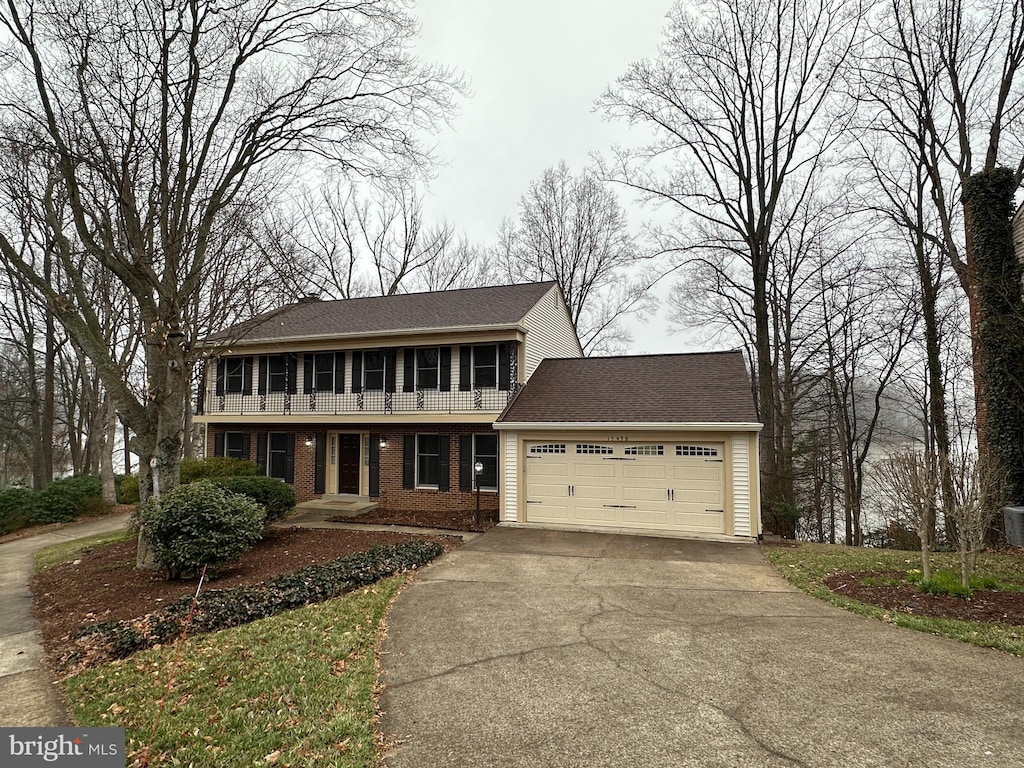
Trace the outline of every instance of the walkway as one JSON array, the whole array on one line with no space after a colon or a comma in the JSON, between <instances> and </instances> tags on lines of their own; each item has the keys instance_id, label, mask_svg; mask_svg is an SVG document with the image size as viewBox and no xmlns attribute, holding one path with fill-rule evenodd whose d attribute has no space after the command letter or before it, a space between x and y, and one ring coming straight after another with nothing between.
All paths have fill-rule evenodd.
<instances>
[{"instance_id":1,"label":"walkway","mask_svg":"<svg viewBox=\"0 0 1024 768\"><path fill-rule=\"evenodd\" d=\"M66 725L68 721L62 702L48 672L42 666L44 653L38 626L31 613L31 596L29 585L33 571L33 555L36 550L56 543L119 530L125 527L129 515L121 514L72 525L53 531L0 544L0 726L8 727L31 726L40 727Z\"/></svg>"}]
</instances>

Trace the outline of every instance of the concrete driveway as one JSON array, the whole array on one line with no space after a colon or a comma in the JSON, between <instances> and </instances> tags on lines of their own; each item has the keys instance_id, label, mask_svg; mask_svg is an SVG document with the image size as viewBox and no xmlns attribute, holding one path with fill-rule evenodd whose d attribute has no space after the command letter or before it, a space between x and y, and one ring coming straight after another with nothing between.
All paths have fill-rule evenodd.
<instances>
[{"instance_id":1,"label":"concrete driveway","mask_svg":"<svg viewBox=\"0 0 1024 768\"><path fill-rule=\"evenodd\" d=\"M929 766L1024 766L1024 660L852 615L803 595L778 577L754 545L498 528L423 570L395 603L384 648L383 730L395 744L386 761L390 768L481 766L724 766Z\"/></svg>"}]
</instances>

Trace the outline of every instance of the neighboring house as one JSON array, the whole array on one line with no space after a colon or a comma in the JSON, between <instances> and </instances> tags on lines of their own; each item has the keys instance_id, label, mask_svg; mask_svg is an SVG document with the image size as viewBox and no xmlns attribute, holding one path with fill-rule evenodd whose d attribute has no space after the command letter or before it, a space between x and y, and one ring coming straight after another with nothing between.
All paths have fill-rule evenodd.
<instances>
[{"instance_id":1,"label":"neighboring house","mask_svg":"<svg viewBox=\"0 0 1024 768\"><path fill-rule=\"evenodd\" d=\"M304 300L213 335L202 343L207 355L195 422L206 425L206 453L253 460L268 474L291 483L300 502L325 494L351 494L375 499L390 509L473 509L474 465L481 462L481 507L494 510L498 507L499 440L491 424L545 357L581 356L582 350L556 282L539 283L333 301Z\"/></svg>"},{"instance_id":2,"label":"neighboring house","mask_svg":"<svg viewBox=\"0 0 1024 768\"><path fill-rule=\"evenodd\" d=\"M494 425L502 433L501 520L521 524L637 532L698 533L748 537L759 535L758 424L743 354L730 352L545 360Z\"/></svg>"},{"instance_id":3,"label":"neighboring house","mask_svg":"<svg viewBox=\"0 0 1024 768\"><path fill-rule=\"evenodd\" d=\"M740 352L584 358L558 284L550 282L336 301L303 301L214 335L203 343L208 356L196 422L206 424L206 453L254 460L269 474L291 483L300 502L328 493L370 497L390 509L458 511L474 508L474 464L481 463L482 509L498 510L501 521L517 525L750 537L759 535L757 424L745 360Z\"/></svg>"}]
</instances>

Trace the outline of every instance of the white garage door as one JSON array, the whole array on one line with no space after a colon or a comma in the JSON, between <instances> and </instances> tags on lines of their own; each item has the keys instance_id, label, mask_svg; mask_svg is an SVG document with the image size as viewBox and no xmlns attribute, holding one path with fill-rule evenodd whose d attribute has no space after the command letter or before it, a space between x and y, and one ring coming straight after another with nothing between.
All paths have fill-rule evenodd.
<instances>
[{"instance_id":1,"label":"white garage door","mask_svg":"<svg viewBox=\"0 0 1024 768\"><path fill-rule=\"evenodd\" d=\"M540 441L526 443L526 522L697 532L725 533L724 490L724 445L719 443L597 443Z\"/></svg>"}]
</instances>

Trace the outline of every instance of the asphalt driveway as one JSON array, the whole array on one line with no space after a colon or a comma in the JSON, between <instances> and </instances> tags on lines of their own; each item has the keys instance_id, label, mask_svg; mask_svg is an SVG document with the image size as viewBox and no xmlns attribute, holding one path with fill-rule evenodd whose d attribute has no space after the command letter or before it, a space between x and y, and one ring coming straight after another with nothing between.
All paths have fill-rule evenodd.
<instances>
[{"instance_id":1,"label":"asphalt driveway","mask_svg":"<svg viewBox=\"0 0 1024 768\"><path fill-rule=\"evenodd\" d=\"M390 768L481 766L729 766L929 766L1024 766L1024 660L852 615L803 595L777 576L754 545L498 528L423 570L393 606L384 651L383 730L395 744L386 761Z\"/></svg>"}]
</instances>

